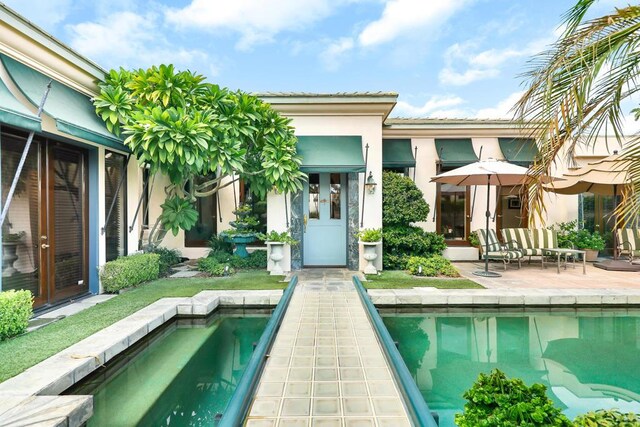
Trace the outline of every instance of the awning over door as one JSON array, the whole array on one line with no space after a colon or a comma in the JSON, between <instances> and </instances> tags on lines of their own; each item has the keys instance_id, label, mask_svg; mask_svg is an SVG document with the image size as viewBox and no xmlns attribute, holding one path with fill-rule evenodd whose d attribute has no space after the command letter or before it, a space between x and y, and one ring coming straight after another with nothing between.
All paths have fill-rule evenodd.
<instances>
[{"instance_id":1,"label":"awning over door","mask_svg":"<svg viewBox=\"0 0 640 427\"><path fill-rule=\"evenodd\" d=\"M468 138L435 139L435 144L440 163L444 168L455 168L476 162L479 160L473 148L472 140Z\"/></svg>"},{"instance_id":2,"label":"awning over door","mask_svg":"<svg viewBox=\"0 0 640 427\"><path fill-rule=\"evenodd\" d=\"M416 163L411 147L411 139L383 139L383 167L388 168L410 168L415 167Z\"/></svg>"},{"instance_id":3,"label":"awning over door","mask_svg":"<svg viewBox=\"0 0 640 427\"><path fill-rule=\"evenodd\" d=\"M535 158L538 154L538 148L535 142L535 140L526 138L499 138L499 144L502 152L506 160L511 163L524 167L528 167L534 163Z\"/></svg>"},{"instance_id":4,"label":"awning over door","mask_svg":"<svg viewBox=\"0 0 640 427\"><path fill-rule=\"evenodd\" d=\"M313 172L337 172L341 173L360 172L365 172L365 165L362 148L362 138L359 136L298 136L297 152L302 158L302 163L301 170L306 173Z\"/></svg>"},{"instance_id":5,"label":"awning over door","mask_svg":"<svg viewBox=\"0 0 640 427\"><path fill-rule=\"evenodd\" d=\"M41 120L34 114L17 100L2 81L0 79L0 123L28 130L37 132L41 131Z\"/></svg>"},{"instance_id":6,"label":"awning over door","mask_svg":"<svg viewBox=\"0 0 640 427\"><path fill-rule=\"evenodd\" d=\"M89 97L53 79L52 87L44 107L44 112L55 119L57 129L61 132L93 142L108 147L128 151L120 139L109 132L104 123L95 113L95 109ZM15 60L4 55L0 55L3 65L14 82L29 101L37 107L40 103L47 84L51 79L43 74Z\"/></svg>"}]
</instances>

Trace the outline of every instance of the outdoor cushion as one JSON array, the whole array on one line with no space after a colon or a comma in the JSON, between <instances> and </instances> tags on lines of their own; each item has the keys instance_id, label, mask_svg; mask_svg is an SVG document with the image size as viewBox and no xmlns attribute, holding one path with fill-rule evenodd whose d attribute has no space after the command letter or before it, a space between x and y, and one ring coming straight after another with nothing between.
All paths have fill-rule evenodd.
<instances>
[{"instance_id":1,"label":"outdoor cushion","mask_svg":"<svg viewBox=\"0 0 640 427\"><path fill-rule=\"evenodd\" d=\"M501 249L501 245L497 237L495 230L489 230L489 233L487 235L487 230L483 229L477 231L478 237L482 251L485 252L487 248L487 239L490 247L487 249L491 252L500 251Z\"/></svg>"},{"instance_id":2,"label":"outdoor cushion","mask_svg":"<svg viewBox=\"0 0 640 427\"><path fill-rule=\"evenodd\" d=\"M525 228L505 228L501 230L503 239L506 245L511 248L524 249L534 249L533 242L530 231Z\"/></svg>"},{"instance_id":3,"label":"outdoor cushion","mask_svg":"<svg viewBox=\"0 0 640 427\"><path fill-rule=\"evenodd\" d=\"M545 229L537 228L532 230L533 241L534 247L539 249L546 248L558 248L557 231Z\"/></svg>"},{"instance_id":4,"label":"outdoor cushion","mask_svg":"<svg viewBox=\"0 0 640 427\"><path fill-rule=\"evenodd\" d=\"M627 228L623 229L616 229L617 239L617 244L621 254L627 254L634 255L640 252L640 230L633 228Z\"/></svg>"},{"instance_id":5,"label":"outdoor cushion","mask_svg":"<svg viewBox=\"0 0 640 427\"><path fill-rule=\"evenodd\" d=\"M489 259L517 259L522 258L522 254L520 251L516 250L504 250L506 251L501 251L489 252L488 255Z\"/></svg>"}]
</instances>

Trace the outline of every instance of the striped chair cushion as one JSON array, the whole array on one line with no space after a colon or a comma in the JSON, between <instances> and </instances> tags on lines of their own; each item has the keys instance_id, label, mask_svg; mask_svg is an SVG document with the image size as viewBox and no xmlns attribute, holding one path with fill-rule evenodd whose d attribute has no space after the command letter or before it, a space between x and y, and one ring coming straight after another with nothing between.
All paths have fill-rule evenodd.
<instances>
[{"instance_id":1,"label":"striped chair cushion","mask_svg":"<svg viewBox=\"0 0 640 427\"><path fill-rule=\"evenodd\" d=\"M501 246L496 234L495 230L489 230L488 235L486 230L482 229L477 231L477 233L482 251L486 251L487 243L487 239L489 244L489 252L501 251Z\"/></svg>"},{"instance_id":2,"label":"striped chair cushion","mask_svg":"<svg viewBox=\"0 0 640 427\"><path fill-rule=\"evenodd\" d=\"M488 258L491 259L518 259L522 257L522 253L520 251L514 250L505 250L507 251L493 252L489 252L488 254Z\"/></svg>"},{"instance_id":3,"label":"striped chair cushion","mask_svg":"<svg viewBox=\"0 0 640 427\"><path fill-rule=\"evenodd\" d=\"M541 248L523 248L518 250L525 256L540 256L544 253L543 252Z\"/></svg>"},{"instance_id":4,"label":"striped chair cushion","mask_svg":"<svg viewBox=\"0 0 640 427\"><path fill-rule=\"evenodd\" d=\"M530 231L525 228L505 228L501 230L503 239L506 245L514 248L525 249L534 249L533 243Z\"/></svg>"},{"instance_id":5,"label":"striped chair cushion","mask_svg":"<svg viewBox=\"0 0 640 427\"><path fill-rule=\"evenodd\" d=\"M534 247L538 249L547 248L558 248L557 232L553 230L543 229L538 228L532 230L533 239Z\"/></svg>"}]
</instances>

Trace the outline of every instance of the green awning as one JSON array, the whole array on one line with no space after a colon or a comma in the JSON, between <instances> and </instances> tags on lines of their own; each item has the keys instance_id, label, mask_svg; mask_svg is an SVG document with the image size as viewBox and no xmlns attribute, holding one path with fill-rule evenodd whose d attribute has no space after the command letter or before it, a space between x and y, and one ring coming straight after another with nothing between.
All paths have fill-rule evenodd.
<instances>
[{"instance_id":1,"label":"green awning","mask_svg":"<svg viewBox=\"0 0 640 427\"><path fill-rule=\"evenodd\" d=\"M34 114L30 112L28 108L21 104L13 95L2 80L0 80L0 123L16 127L30 131L41 132L41 119Z\"/></svg>"},{"instance_id":2,"label":"green awning","mask_svg":"<svg viewBox=\"0 0 640 427\"><path fill-rule=\"evenodd\" d=\"M365 165L362 148L362 138L359 136L298 136L297 152L302 158L302 163L301 170L306 173L313 172L337 172L341 173L360 172L365 172Z\"/></svg>"},{"instance_id":3,"label":"green awning","mask_svg":"<svg viewBox=\"0 0 640 427\"><path fill-rule=\"evenodd\" d=\"M416 163L411 147L411 139L383 139L383 167L388 168L410 168L415 167Z\"/></svg>"},{"instance_id":4,"label":"green awning","mask_svg":"<svg viewBox=\"0 0 640 427\"><path fill-rule=\"evenodd\" d=\"M128 151L122 141L108 131L103 121L96 115L94 106L89 97L53 79L52 87L44 107L44 112L55 119L57 129L61 132L93 142L108 147ZM0 55L3 64L11 78L24 95L33 105L38 106L46 89L46 85L51 79L43 74L15 60L4 55Z\"/></svg>"},{"instance_id":5,"label":"green awning","mask_svg":"<svg viewBox=\"0 0 640 427\"><path fill-rule=\"evenodd\" d=\"M521 138L499 138L499 144L502 152L506 160L511 163L524 167L528 167L534 163L535 158L538 154L538 149L537 145L533 139Z\"/></svg>"},{"instance_id":6,"label":"green awning","mask_svg":"<svg viewBox=\"0 0 640 427\"><path fill-rule=\"evenodd\" d=\"M453 168L464 166L478 161L479 160L473 148L472 140L469 138L459 138L455 139L435 139L435 144L440 163L442 167Z\"/></svg>"}]
</instances>

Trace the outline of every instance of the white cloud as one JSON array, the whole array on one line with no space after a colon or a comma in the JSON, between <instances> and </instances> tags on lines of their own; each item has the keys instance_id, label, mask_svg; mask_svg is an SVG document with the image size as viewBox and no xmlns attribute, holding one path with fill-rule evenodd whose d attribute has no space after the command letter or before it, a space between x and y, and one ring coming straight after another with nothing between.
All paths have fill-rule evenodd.
<instances>
[{"instance_id":1,"label":"white cloud","mask_svg":"<svg viewBox=\"0 0 640 427\"><path fill-rule=\"evenodd\" d=\"M514 115L512 109L524 93L522 90L511 94L506 98L502 100L495 106L481 109L476 112L476 118L483 119L512 119Z\"/></svg>"},{"instance_id":2,"label":"white cloud","mask_svg":"<svg viewBox=\"0 0 640 427\"><path fill-rule=\"evenodd\" d=\"M444 23L457 11L467 4L470 0L440 0L436 1L414 0L387 0L381 18L368 24L359 35L359 43L363 46L372 46L391 41L400 36L414 32L421 29L438 27Z\"/></svg>"},{"instance_id":3,"label":"white cloud","mask_svg":"<svg viewBox=\"0 0 640 427\"><path fill-rule=\"evenodd\" d=\"M456 108L452 108L466 103L461 97L453 95L435 95L430 98L421 106L415 106L405 101L399 101L391 114L395 117L461 117L469 114L464 109Z\"/></svg>"},{"instance_id":4,"label":"white cloud","mask_svg":"<svg viewBox=\"0 0 640 427\"><path fill-rule=\"evenodd\" d=\"M444 55L445 67L439 72L439 80L444 85L463 86L473 82L499 76L502 66L512 60L532 56L544 50L545 46L552 42L555 37L545 37L532 41L521 48L508 47L500 49L495 48L479 51L479 43L475 41L469 41L462 43L455 43L446 50Z\"/></svg>"},{"instance_id":5,"label":"white cloud","mask_svg":"<svg viewBox=\"0 0 640 427\"><path fill-rule=\"evenodd\" d=\"M3 0L5 4L30 20L37 25L48 28L62 22L67 16L71 9L72 4L72 0L31 0L27 1L23 0Z\"/></svg>"},{"instance_id":6,"label":"white cloud","mask_svg":"<svg viewBox=\"0 0 640 427\"><path fill-rule=\"evenodd\" d=\"M349 52L354 48L354 40L349 37L344 37L330 43L326 49L321 53L320 57L325 66L326 69L330 71L335 71L340 67L341 61L346 55Z\"/></svg>"},{"instance_id":7,"label":"white cloud","mask_svg":"<svg viewBox=\"0 0 640 427\"><path fill-rule=\"evenodd\" d=\"M161 26L156 15L150 14L142 16L131 12L119 12L108 16L96 22L86 22L74 25L68 26L71 37L70 45L82 53L109 67L117 67L122 66L126 68L141 67L165 63L173 63L180 68L188 66L196 61L207 59L207 54L198 50L191 50L173 46L162 35Z\"/></svg>"},{"instance_id":8,"label":"white cloud","mask_svg":"<svg viewBox=\"0 0 640 427\"><path fill-rule=\"evenodd\" d=\"M288 30L300 30L330 15L335 7L341 2L337 0L276 0L264 1L238 0L222 2L215 2L208 0L193 0L189 5L181 9L169 9L165 14L167 21L172 24L181 28L193 27L214 32L232 32L241 34L237 47L241 49L247 49L258 43L272 41L273 37L280 32Z\"/></svg>"}]
</instances>

